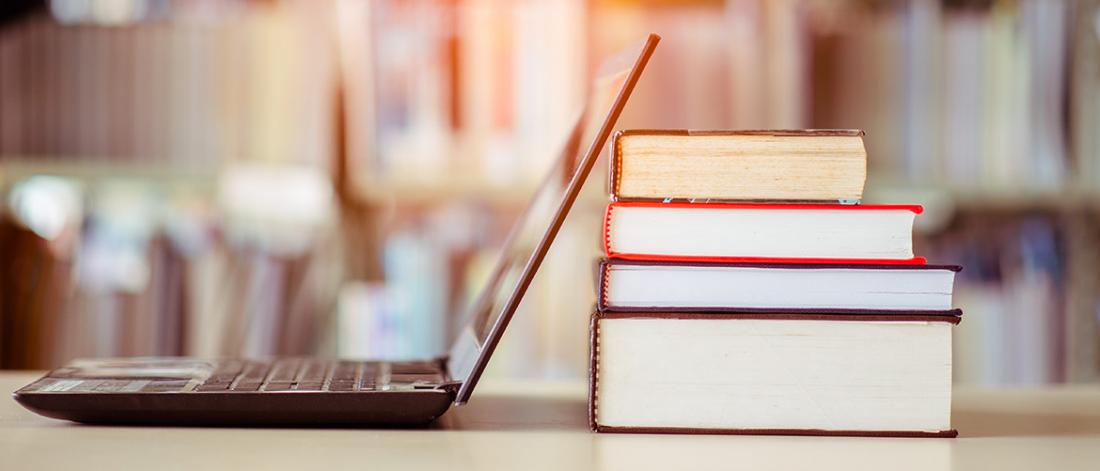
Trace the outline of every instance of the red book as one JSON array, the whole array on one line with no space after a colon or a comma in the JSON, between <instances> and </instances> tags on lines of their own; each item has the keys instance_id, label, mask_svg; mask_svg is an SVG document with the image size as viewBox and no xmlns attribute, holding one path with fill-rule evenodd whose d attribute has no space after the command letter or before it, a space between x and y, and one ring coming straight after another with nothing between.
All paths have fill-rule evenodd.
<instances>
[{"instance_id":1,"label":"red book","mask_svg":"<svg viewBox=\"0 0 1100 471\"><path fill-rule=\"evenodd\" d=\"M921 265L926 263L925 258L913 256L912 231L915 216L924 210L919 205L763 204L668 203L648 202L618 202L609 204L604 220L605 252L611 259L693 262L816 263L856 264L860 263Z\"/></svg>"}]
</instances>

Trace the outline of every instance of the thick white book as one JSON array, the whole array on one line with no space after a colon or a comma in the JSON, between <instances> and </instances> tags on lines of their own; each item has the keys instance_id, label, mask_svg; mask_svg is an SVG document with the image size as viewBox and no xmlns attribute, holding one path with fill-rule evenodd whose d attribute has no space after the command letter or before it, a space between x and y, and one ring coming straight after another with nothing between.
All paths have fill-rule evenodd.
<instances>
[{"instance_id":1,"label":"thick white book","mask_svg":"<svg viewBox=\"0 0 1100 471\"><path fill-rule=\"evenodd\" d=\"M956 437L951 421L952 368L952 328L960 319L952 315L916 315L904 316L768 313L680 313L658 312L632 313L596 312L592 321L590 424L596 432L714 433Z\"/></svg>"}]
</instances>

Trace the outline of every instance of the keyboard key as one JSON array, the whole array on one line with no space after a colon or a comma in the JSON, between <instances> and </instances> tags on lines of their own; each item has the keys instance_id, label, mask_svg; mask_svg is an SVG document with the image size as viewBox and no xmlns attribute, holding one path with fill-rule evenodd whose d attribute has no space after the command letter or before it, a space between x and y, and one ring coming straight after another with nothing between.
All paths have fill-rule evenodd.
<instances>
[{"instance_id":1,"label":"keyboard key","mask_svg":"<svg viewBox=\"0 0 1100 471\"><path fill-rule=\"evenodd\" d=\"M260 382L239 382L231 388L232 391L249 392L258 391L263 383Z\"/></svg>"},{"instance_id":2,"label":"keyboard key","mask_svg":"<svg viewBox=\"0 0 1100 471\"><path fill-rule=\"evenodd\" d=\"M333 371L332 376L333 381L355 381L359 364L355 362L343 361L339 361Z\"/></svg>"},{"instance_id":3,"label":"keyboard key","mask_svg":"<svg viewBox=\"0 0 1100 471\"><path fill-rule=\"evenodd\" d=\"M229 389L230 383L206 383L198 386L193 390L200 392L225 391Z\"/></svg>"},{"instance_id":4,"label":"keyboard key","mask_svg":"<svg viewBox=\"0 0 1100 471\"><path fill-rule=\"evenodd\" d=\"M294 384L295 383L289 382L269 382L263 386L263 391L284 391L291 390Z\"/></svg>"},{"instance_id":5,"label":"keyboard key","mask_svg":"<svg viewBox=\"0 0 1100 471\"><path fill-rule=\"evenodd\" d=\"M240 375L244 367L244 363L242 361L230 360L223 363L218 364L212 372L206 382L232 382L236 377Z\"/></svg>"},{"instance_id":6,"label":"keyboard key","mask_svg":"<svg viewBox=\"0 0 1100 471\"><path fill-rule=\"evenodd\" d=\"M243 369L239 382L250 383L257 382L255 383L260 383L264 380L268 373L269 365L261 362L251 362Z\"/></svg>"},{"instance_id":7,"label":"keyboard key","mask_svg":"<svg viewBox=\"0 0 1100 471\"><path fill-rule=\"evenodd\" d=\"M96 391L94 390L107 380L81 380L77 382L79 383L73 385L64 390L75 392L87 392Z\"/></svg>"},{"instance_id":8,"label":"keyboard key","mask_svg":"<svg viewBox=\"0 0 1100 471\"><path fill-rule=\"evenodd\" d=\"M376 379L377 371L374 365L368 364L364 364L361 373L359 380L359 390L373 390L376 384Z\"/></svg>"},{"instance_id":9,"label":"keyboard key","mask_svg":"<svg viewBox=\"0 0 1100 471\"><path fill-rule=\"evenodd\" d=\"M91 390L101 392L117 392L124 386L130 382L127 380L109 380L103 380Z\"/></svg>"},{"instance_id":10,"label":"keyboard key","mask_svg":"<svg viewBox=\"0 0 1100 471\"><path fill-rule=\"evenodd\" d=\"M176 380L166 381L154 380L145 385L141 390L143 392L171 392L183 390L189 382L185 380Z\"/></svg>"},{"instance_id":11,"label":"keyboard key","mask_svg":"<svg viewBox=\"0 0 1100 471\"><path fill-rule=\"evenodd\" d=\"M209 384L220 383L232 383L239 375L239 373L214 373L205 380L205 383Z\"/></svg>"},{"instance_id":12,"label":"keyboard key","mask_svg":"<svg viewBox=\"0 0 1100 471\"><path fill-rule=\"evenodd\" d=\"M275 383L292 382L296 379L301 362L297 360L285 360L276 362L271 371L266 379L266 382L271 383Z\"/></svg>"},{"instance_id":13,"label":"keyboard key","mask_svg":"<svg viewBox=\"0 0 1100 471\"><path fill-rule=\"evenodd\" d=\"M329 386L328 390L333 391L355 391L355 381L332 381Z\"/></svg>"},{"instance_id":14,"label":"keyboard key","mask_svg":"<svg viewBox=\"0 0 1100 471\"><path fill-rule=\"evenodd\" d=\"M320 391L322 388L323 382L299 382L295 388L295 390L304 391Z\"/></svg>"},{"instance_id":15,"label":"keyboard key","mask_svg":"<svg viewBox=\"0 0 1100 471\"><path fill-rule=\"evenodd\" d=\"M297 378L298 383L319 383L324 381L328 366L328 362L316 360L305 362Z\"/></svg>"}]
</instances>

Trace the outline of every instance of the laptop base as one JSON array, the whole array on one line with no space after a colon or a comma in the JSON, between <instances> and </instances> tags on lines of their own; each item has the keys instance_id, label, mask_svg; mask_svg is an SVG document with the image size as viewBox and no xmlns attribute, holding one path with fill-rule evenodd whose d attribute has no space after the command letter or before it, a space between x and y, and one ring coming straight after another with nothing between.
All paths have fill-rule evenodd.
<instances>
[{"instance_id":1,"label":"laptop base","mask_svg":"<svg viewBox=\"0 0 1100 471\"><path fill-rule=\"evenodd\" d=\"M224 426L360 426L413 426L427 424L444 413L454 401L458 383L448 382L442 361L400 362L344 361L289 358L270 360L202 360L175 358L144 358L138 359L84 361L52 372L15 393L15 400L33 412L49 417L85 423L106 424Z\"/></svg>"}]
</instances>

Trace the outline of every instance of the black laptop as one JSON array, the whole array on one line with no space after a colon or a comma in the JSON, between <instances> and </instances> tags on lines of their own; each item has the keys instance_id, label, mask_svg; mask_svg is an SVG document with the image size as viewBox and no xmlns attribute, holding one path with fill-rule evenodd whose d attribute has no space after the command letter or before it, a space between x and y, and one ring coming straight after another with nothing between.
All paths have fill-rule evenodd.
<instances>
[{"instance_id":1,"label":"black laptop","mask_svg":"<svg viewBox=\"0 0 1100 471\"><path fill-rule=\"evenodd\" d=\"M597 73L585 109L566 142L559 159L508 236L499 261L487 286L466 314L464 327L454 338L447 357L420 361L396 362L299 358L206 360L189 358L138 358L79 360L52 372L14 393L15 399L26 408L43 416L89 423L226 425L411 425L428 423L441 415L453 404L461 405L469 400L474 388L599 155L660 37L651 35L639 45L606 60Z\"/></svg>"}]
</instances>

